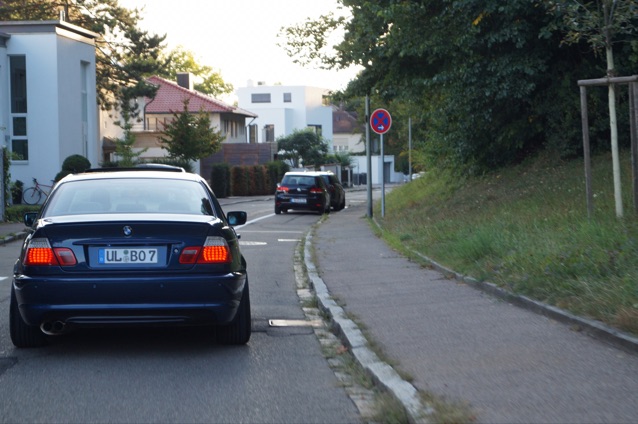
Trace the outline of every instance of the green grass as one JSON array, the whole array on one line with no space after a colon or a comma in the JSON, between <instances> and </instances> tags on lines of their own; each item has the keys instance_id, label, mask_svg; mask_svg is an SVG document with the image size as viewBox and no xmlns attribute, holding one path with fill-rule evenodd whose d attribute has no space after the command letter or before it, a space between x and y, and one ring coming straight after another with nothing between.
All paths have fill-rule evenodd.
<instances>
[{"instance_id":1,"label":"green grass","mask_svg":"<svg viewBox=\"0 0 638 424\"><path fill-rule=\"evenodd\" d=\"M36 212L40 210L40 205L12 205L5 208L5 222L23 222L23 215L27 212Z\"/></svg>"},{"instance_id":2,"label":"green grass","mask_svg":"<svg viewBox=\"0 0 638 424\"><path fill-rule=\"evenodd\" d=\"M383 237L394 247L413 257L408 250L417 251L458 272L497 284L513 291L568 310L579 315L600 320L623 330L638 334L638 218L633 206L629 152L622 151L622 162L624 218L616 218L610 154L593 157L594 216L587 217L583 159L566 162L547 155L485 177L461 179L447 173L429 173L409 184L396 188L386 196L386 218L382 218L376 204L375 216L383 229Z\"/></svg>"}]
</instances>

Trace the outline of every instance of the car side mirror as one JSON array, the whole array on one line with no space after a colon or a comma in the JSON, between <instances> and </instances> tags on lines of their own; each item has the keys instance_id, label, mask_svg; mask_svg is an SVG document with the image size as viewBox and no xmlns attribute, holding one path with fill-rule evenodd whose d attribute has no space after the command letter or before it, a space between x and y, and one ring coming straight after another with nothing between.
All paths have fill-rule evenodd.
<instances>
[{"instance_id":1,"label":"car side mirror","mask_svg":"<svg viewBox=\"0 0 638 424\"><path fill-rule=\"evenodd\" d=\"M227 213L227 217L228 221L231 226L238 226L243 225L246 223L247 219L247 213L243 211L232 211Z\"/></svg>"},{"instance_id":2,"label":"car side mirror","mask_svg":"<svg viewBox=\"0 0 638 424\"><path fill-rule=\"evenodd\" d=\"M35 222L36 218L37 218L38 212L28 212L24 214L23 219L24 224L28 227L32 227Z\"/></svg>"}]
</instances>

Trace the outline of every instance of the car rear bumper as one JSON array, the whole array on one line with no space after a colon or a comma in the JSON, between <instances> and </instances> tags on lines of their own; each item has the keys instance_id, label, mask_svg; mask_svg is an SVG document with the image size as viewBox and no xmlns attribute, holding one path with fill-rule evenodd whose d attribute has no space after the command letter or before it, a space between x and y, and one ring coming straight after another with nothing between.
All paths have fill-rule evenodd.
<instances>
[{"instance_id":1,"label":"car rear bumper","mask_svg":"<svg viewBox=\"0 0 638 424\"><path fill-rule=\"evenodd\" d=\"M203 276L148 278L114 278L102 279L90 278L86 279L74 278L57 279L17 276L14 280L14 288L21 316L27 324L39 326L44 323L57 322L78 326L139 325L165 325L226 324L233 320L239 305L246 280L246 273L231 273L219 276L201 275Z\"/></svg>"},{"instance_id":2,"label":"car rear bumper","mask_svg":"<svg viewBox=\"0 0 638 424\"><path fill-rule=\"evenodd\" d=\"M313 198L306 199L306 203L301 203L293 201L293 199L289 198L275 198L275 205L282 209L307 210L317 211L325 208L325 204L323 199L311 199Z\"/></svg>"}]
</instances>

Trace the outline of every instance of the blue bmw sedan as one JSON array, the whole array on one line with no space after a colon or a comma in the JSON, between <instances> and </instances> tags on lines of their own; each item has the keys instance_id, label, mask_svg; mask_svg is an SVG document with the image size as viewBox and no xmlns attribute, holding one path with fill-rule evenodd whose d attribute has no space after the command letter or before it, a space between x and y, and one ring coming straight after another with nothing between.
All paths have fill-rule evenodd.
<instances>
[{"instance_id":1,"label":"blue bmw sedan","mask_svg":"<svg viewBox=\"0 0 638 424\"><path fill-rule=\"evenodd\" d=\"M241 211L224 212L206 181L199 176L175 167L147 165L139 168L96 169L67 176L57 183L39 212L25 215L25 222L30 228L15 266L10 301L10 336L16 347L34 347L44 345L53 337L80 327L198 325L210 326L218 342L226 344L246 344L251 336L251 313L246 261L240 252L238 237L233 227L246 223L246 213Z\"/></svg>"}]
</instances>

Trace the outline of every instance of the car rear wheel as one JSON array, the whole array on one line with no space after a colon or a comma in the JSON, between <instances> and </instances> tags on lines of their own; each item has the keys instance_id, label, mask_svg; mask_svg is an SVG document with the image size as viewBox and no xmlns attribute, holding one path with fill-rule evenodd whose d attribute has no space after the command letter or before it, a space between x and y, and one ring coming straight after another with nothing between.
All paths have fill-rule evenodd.
<instances>
[{"instance_id":1,"label":"car rear wheel","mask_svg":"<svg viewBox=\"0 0 638 424\"><path fill-rule=\"evenodd\" d=\"M37 326L32 326L25 323L20 314L14 291L11 289L10 312L10 336L14 345L19 348L26 348L39 347L44 345L48 342L45 334L41 332Z\"/></svg>"},{"instance_id":2,"label":"car rear wheel","mask_svg":"<svg viewBox=\"0 0 638 424\"><path fill-rule=\"evenodd\" d=\"M274 210L275 214L280 214L281 212L281 207L277 206L275 206Z\"/></svg>"},{"instance_id":3,"label":"car rear wheel","mask_svg":"<svg viewBox=\"0 0 638 424\"><path fill-rule=\"evenodd\" d=\"M217 341L222 344L231 345L240 345L245 344L249 341L251 334L251 318L250 301L248 281L246 281L244 290L240 304L235 317L229 325L218 327L217 332Z\"/></svg>"}]
</instances>

